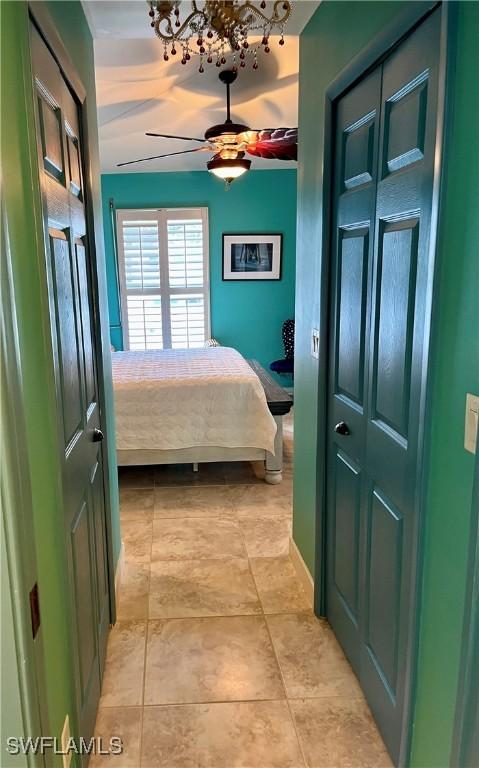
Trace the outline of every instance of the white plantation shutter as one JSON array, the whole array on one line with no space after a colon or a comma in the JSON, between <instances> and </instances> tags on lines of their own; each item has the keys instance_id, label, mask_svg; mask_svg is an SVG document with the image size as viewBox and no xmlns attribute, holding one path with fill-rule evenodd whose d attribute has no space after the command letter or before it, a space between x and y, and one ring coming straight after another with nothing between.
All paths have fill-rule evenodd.
<instances>
[{"instance_id":1,"label":"white plantation shutter","mask_svg":"<svg viewBox=\"0 0 479 768\"><path fill-rule=\"evenodd\" d=\"M171 287L202 287L204 282L203 257L204 252L203 235L203 223L201 219L169 219L167 227L168 239L169 280Z\"/></svg>"},{"instance_id":2,"label":"white plantation shutter","mask_svg":"<svg viewBox=\"0 0 479 768\"><path fill-rule=\"evenodd\" d=\"M176 349L202 347L206 338L210 337L209 318L209 274L208 231L207 208L194 209L124 210L117 212L117 227L122 307L123 336L125 349L137 350L171 348Z\"/></svg>"},{"instance_id":3,"label":"white plantation shutter","mask_svg":"<svg viewBox=\"0 0 479 768\"><path fill-rule=\"evenodd\" d=\"M127 300L129 349L134 350L159 349L163 349L161 295L144 297L128 295Z\"/></svg>"},{"instance_id":4,"label":"white plantation shutter","mask_svg":"<svg viewBox=\"0 0 479 768\"><path fill-rule=\"evenodd\" d=\"M206 338L205 329L205 323L204 296L201 294L193 295L178 295L170 297L171 331L172 348L176 349L183 348L192 348L203 347Z\"/></svg>"},{"instance_id":5,"label":"white plantation shutter","mask_svg":"<svg viewBox=\"0 0 479 768\"><path fill-rule=\"evenodd\" d=\"M160 289L159 238L158 223L145 220L124 220L122 224L122 234L124 253L126 285L127 290L151 288Z\"/></svg>"}]
</instances>

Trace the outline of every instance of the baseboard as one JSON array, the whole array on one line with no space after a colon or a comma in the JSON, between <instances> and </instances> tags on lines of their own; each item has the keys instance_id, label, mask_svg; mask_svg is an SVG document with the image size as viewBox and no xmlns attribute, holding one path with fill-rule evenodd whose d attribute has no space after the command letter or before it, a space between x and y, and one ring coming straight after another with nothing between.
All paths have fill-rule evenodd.
<instances>
[{"instance_id":1,"label":"baseboard","mask_svg":"<svg viewBox=\"0 0 479 768\"><path fill-rule=\"evenodd\" d=\"M289 547L290 557L297 574L311 607L314 607L314 581L294 540L291 537Z\"/></svg>"},{"instance_id":2,"label":"baseboard","mask_svg":"<svg viewBox=\"0 0 479 768\"><path fill-rule=\"evenodd\" d=\"M125 560L125 549L123 541L121 541L121 545L117 563L115 573L115 598L118 603L120 592L121 586L123 579L124 568Z\"/></svg>"}]
</instances>

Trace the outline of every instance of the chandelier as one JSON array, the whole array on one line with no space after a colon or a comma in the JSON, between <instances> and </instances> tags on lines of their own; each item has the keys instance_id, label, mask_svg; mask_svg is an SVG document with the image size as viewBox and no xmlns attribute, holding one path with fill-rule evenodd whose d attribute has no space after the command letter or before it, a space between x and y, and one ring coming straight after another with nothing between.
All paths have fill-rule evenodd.
<instances>
[{"instance_id":1,"label":"chandelier","mask_svg":"<svg viewBox=\"0 0 479 768\"><path fill-rule=\"evenodd\" d=\"M151 25L164 48L163 59L167 61L181 52L181 62L183 66L195 56L199 56L199 73L204 72L204 64L215 64L219 69L227 63L227 56L231 53L232 59L228 66L236 72L238 64L243 69L249 59L253 69L258 69L258 51L270 52L270 36L275 33L280 35L279 45L284 46L284 27L291 14L291 3L287 0L276 0L269 14L266 10L265 0L258 3L236 0L207 0L199 6L195 0L191 1L191 10L185 18L181 18L180 8L182 4L179 0L146 0L150 8ZM251 36L262 36L259 41L251 42Z\"/></svg>"}]
</instances>

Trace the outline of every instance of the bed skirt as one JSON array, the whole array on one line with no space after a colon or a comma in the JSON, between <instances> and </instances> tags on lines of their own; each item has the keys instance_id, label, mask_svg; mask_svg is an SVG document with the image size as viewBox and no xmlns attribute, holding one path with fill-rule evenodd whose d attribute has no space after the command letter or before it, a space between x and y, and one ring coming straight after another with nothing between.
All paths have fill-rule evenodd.
<instances>
[{"instance_id":1,"label":"bed skirt","mask_svg":"<svg viewBox=\"0 0 479 768\"><path fill-rule=\"evenodd\" d=\"M207 446L168 450L117 450L118 466L137 465L201 463L231 461L242 461L265 460L266 451L255 448L231 448Z\"/></svg>"},{"instance_id":2,"label":"bed skirt","mask_svg":"<svg viewBox=\"0 0 479 768\"><path fill-rule=\"evenodd\" d=\"M253 461L263 460L265 464L265 481L270 484L279 484L282 480L283 454L283 440L282 415L273 415L277 428L273 454L261 449L248 447L235 448L208 446L166 450L149 450L143 449L117 450L117 461L119 466L157 465L168 464L190 464L197 465L201 463L218 462Z\"/></svg>"}]
</instances>

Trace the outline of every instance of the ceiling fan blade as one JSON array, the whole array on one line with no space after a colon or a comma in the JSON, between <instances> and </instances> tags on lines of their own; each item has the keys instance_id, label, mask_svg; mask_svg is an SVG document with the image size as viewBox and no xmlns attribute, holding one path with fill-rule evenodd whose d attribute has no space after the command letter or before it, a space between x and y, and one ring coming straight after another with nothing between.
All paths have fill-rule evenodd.
<instances>
[{"instance_id":1,"label":"ceiling fan blade","mask_svg":"<svg viewBox=\"0 0 479 768\"><path fill-rule=\"evenodd\" d=\"M204 143L207 140L198 138L172 135L156 133L147 131L145 135L155 137L184 140L189 141L194 141Z\"/></svg>"},{"instance_id":2,"label":"ceiling fan blade","mask_svg":"<svg viewBox=\"0 0 479 768\"><path fill-rule=\"evenodd\" d=\"M204 151L210 149L201 147L202 148L197 148L170 153L154 156L149 157L141 158L135 160L118 163L117 166L118 167L124 166L141 162L164 158L176 155L180 155L188 153L192 153Z\"/></svg>"},{"instance_id":3,"label":"ceiling fan blade","mask_svg":"<svg viewBox=\"0 0 479 768\"><path fill-rule=\"evenodd\" d=\"M279 136L287 136L293 137L297 136L298 131L297 127L290 128L286 127L279 127L273 128L269 128L255 129L250 129L256 132L262 134L269 134L273 135L276 134Z\"/></svg>"},{"instance_id":4,"label":"ceiling fan blade","mask_svg":"<svg viewBox=\"0 0 479 768\"><path fill-rule=\"evenodd\" d=\"M247 153L264 159L293 160L297 160L297 152L298 128L269 128L258 132L256 141L253 141L246 149Z\"/></svg>"}]
</instances>

